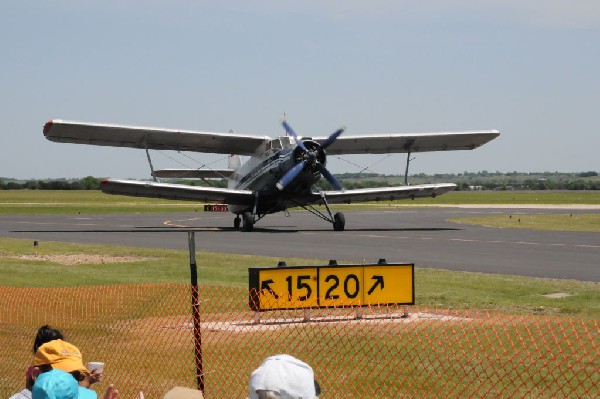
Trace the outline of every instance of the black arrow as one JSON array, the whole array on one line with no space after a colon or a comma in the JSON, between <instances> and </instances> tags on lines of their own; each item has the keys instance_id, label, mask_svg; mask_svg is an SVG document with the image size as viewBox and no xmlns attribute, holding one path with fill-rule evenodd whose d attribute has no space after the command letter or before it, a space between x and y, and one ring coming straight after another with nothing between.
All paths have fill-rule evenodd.
<instances>
[{"instance_id":1,"label":"black arrow","mask_svg":"<svg viewBox=\"0 0 600 399\"><path fill-rule=\"evenodd\" d=\"M260 282L261 283L261 291L263 290L267 290L268 292L272 294L275 299L278 299L279 297L273 290L269 285L275 282L271 279Z\"/></svg>"},{"instance_id":2,"label":"black arrow","mask_svg":"<svg viewBox=\"0 0 600 399\"><path fill-rule=\"evenodd\" d=\"M383 276L376 275L371 278L375 280L376 280L373 286L369 289L368 294L370 296L378 285L381 285L381 289L385 288L384 287L384 280Z\"/></svg>"}]
</instances>

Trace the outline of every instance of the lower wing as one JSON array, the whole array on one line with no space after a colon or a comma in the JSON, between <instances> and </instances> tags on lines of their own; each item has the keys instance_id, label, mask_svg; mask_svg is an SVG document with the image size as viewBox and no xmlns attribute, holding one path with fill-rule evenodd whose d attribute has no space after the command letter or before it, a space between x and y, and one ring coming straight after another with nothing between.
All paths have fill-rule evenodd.
<instances>
[{"instance_id":1,"label":"lower wing","mask_svg":"<svg viewBox=\"0 0 600 399\"><path fill-rule=\"evenodd\" d=\"M140 181L118 180L103 180L100 185L101 191L108 194L116 194L141 197L158 198L177 200L186 200L202 202L215 202L233 205L253 205L256 197L251 190L243 190L209 187L201 187L178 184L170 184ZM297 205L301 203L315 203L320 201L324 196L329 203L333 204L359 202L382 201L435 197L455 189L457 185L450 183L443 184L431 184L408 186L373 188L337 191L325 191L321 193L314 193L308 197L299 198L289 205Z\"/></svg>"},{"instance_id":2,"label":"lower wing","mask_svg":"<svg viewBox=\"0 0 600 399\"><path fill-rule=\"evenodd\" d=\"M313 193L313 197L316 202L324 195L328 203L336 204L343 203L379 201L388 201L404 199L410 199L430 197L435 197L455 189L457 185L450 183L445 183L441 184L430 184L407 186L387 187L360 189L337 191L327 191L320 193Z\"/></svg>"},{"instance_id":3,"label":"lower wing","mask_svg":"<svg viewBox=\"0 0 600 399\"><path fill-rule=\"evenodd\" d=\"M108 194L117 194L131 196L168 199L175 200L186 200L202 202L214 202L238 205L252 205L254 202L254 196L252 191L210 187L201 187L178 184L170 184L150 182L122 180L103 180L100 185L101 191Z\"/></svg>"}]
</instances>

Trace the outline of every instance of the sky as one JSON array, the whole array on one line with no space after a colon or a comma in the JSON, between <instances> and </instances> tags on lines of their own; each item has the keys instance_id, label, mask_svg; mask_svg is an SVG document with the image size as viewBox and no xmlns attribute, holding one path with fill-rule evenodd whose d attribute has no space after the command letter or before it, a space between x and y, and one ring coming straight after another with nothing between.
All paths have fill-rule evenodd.
<instances>
[{"instance_id":1,"label":"sky","mask_svg":"<svg viewBox=\"0 0 600 399\"><path fill-rule=\"evenodd\" d=\"M279 122L283 113L299 135L324 137L342 125L348 127L344 135L500 129L501 137L476 150L416 154L409 173L455 173L483 171L560 172L600 171L600 3L596 0L454 0L393 0L221 1L183 0L70 0L3 0L0 5L0 104L1 130L0 176L26 179L99 177L147 178L151 175L144 150L53 143L43 138L42 127L47 120L56 119L219 132L235 131L254 135L283 136ZM328 168L334 173L368 171L376 173L404 174L406 154L328 158ZM226 167L226 161L219 155L150 151L154 168Z\"/></svg>"}]
</instances>

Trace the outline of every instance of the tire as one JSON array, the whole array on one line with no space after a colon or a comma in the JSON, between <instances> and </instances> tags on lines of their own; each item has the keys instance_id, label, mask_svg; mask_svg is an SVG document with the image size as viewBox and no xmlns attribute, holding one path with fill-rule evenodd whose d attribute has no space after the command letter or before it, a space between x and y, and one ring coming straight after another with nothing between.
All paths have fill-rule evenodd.
<instances>
[{"instance_id":1,"label":"tire","mask_svg":"<svg viewBox=\"0 0 600 399\"><path fill-rule=\"evenodd\" d=\"M252 213L248 212L246 212L242 214L243 227L242 228L243 231L249 232L253 230L254 221L254 217Z\"/></svg>"},{"instance_id":2,"label":"tire","mask_svg":"<svg viewBox=\"0 0 600 399\"><path fill-rule=\"evenodd\" d=\"M241 221L241 217L238 215L236 215L236 218L234 220L234 228L235 230L239 230L240 229Z\"/></svg>"},{"instance_id":3,"label":"tire","mask_svg":"<svg viewBox=\"0 0 600 399\"><path fill-rule=\"evenodd\" d=\"M334 220L333 225L334 231L344 231L345 227L345 218L343 213L339 212L334 215Z\"/></svg>"}]
</instances>

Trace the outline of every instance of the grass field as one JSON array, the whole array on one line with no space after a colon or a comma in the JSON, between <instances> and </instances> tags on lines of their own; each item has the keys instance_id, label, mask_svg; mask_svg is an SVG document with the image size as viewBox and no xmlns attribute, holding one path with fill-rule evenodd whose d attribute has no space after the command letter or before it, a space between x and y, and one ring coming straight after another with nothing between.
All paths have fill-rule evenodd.
<instances>
[{"instance_id":1,"label":"grass field","mask_svg":"<svg viewBox=\"0 0 600 399\"><path fill-rule=\"evenodd\" d=\"M35 248L29 240L0 238L0 280L4 286L34 287L60 287L121 284L166 283L185 283L189 281L189 255L186 251L48 242L42 242ZM600 319L600 291L599 284L566 280L539 279L523 277L447 271L425 268L416 268L415 280L418 305L448 309L474 309L491 310L522 314L564 315ZM207 285L226 285L247 287L248 267L276 266L278 258L199 252L197 258L200 283ZM285 259L289 266L327 264L326 260ZM552 293L568 293L567 297L555 298L544 296ZM126 263L118 258L128 258Z\"/></svg>"},{"instance_id":2,"label":"grass field","mask_svg":"<svg viewBox=\"0 0 600 399\"><path fill-rule=\"evenodd\" d=\"M42 190L6 190L0 192L0 214L79 214L128 213L182 212L191 212L202 209L202 205L185 201L175 201L145 198L137 198L104 194L97 190L66 191Z\"/></svg>"},{"instance_id":3,"label":"grass field","mask_svg":"<svg viewBox=\"0 0 600 399\"><path fill-rule=\"evenodd\" d=\"M513 214L509 213L504 215L498 215L478 217L453 218L448 220L459 223L482 225L501 228L513 228L537 230L553 230L570 231L593 232L600 232L600 214Z\"/></svg>"},{"instance_id":4,"label":"grass field","mask_svg":"<svg viewBox=\"0 0 600 399\"><path fill-rule=\"evenodd\" d=\"M421 199L412 201L409 203L422 204L504 204L515 205L517 204L532 205L568 204L572 205L579 204L600 205L600 191L456 191L434 198ZM407 201L397 203L406 203Z\"/></svg>"}]
</instances>

